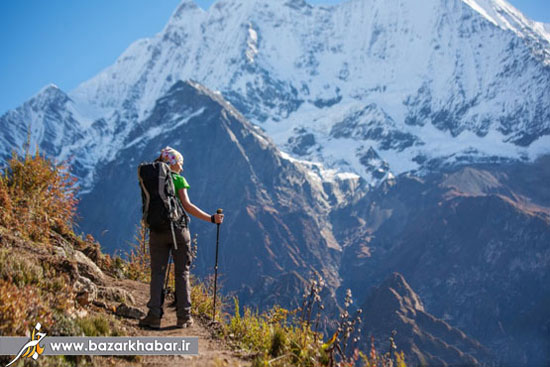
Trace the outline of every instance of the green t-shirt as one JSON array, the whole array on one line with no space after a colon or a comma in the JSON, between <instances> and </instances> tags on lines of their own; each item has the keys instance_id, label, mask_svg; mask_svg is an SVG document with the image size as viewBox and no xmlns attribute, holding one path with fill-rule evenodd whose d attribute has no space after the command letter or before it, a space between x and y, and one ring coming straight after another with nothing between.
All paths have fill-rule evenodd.
<instances>
[{"instance_id":1,"label":"green t-shirt","mask_svg":"<svg viewBox=\"0 0 550 367\"><path fill-rule=\"evenodd\" d=\"M172 173L172 177L176 194L176 195L179 199L178 191L183 188L188 189L190 188L190 186L184 177L179 175L180 174Z\"/></svg>"}]
</instances>

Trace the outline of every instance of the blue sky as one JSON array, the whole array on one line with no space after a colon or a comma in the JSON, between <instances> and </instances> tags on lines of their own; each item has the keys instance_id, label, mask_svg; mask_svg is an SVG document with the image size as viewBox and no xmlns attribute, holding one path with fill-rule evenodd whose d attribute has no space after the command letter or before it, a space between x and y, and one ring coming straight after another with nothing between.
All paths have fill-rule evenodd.
<instances>
[{"instance_id":1,"label":"blue sky","mask_svg":"<svg viewBox=\"0 0 550 367\"><path fill-rule=\"evenodd\" d=\"M115 61L118 56L135 40L153 35L161 30L180 1L175 0L0 0L0 45L1 49L0 64L0 115L9 109L17 107L47 84L54 83L67 92L72 90L80 83L92 77ZM532 19L550 23L550 0L508 0L516 7ZM335 4L342 0L306 0L312 4ZM207 9L215 0L196 0L197 5Z\"/></svg>"}]
</instances>

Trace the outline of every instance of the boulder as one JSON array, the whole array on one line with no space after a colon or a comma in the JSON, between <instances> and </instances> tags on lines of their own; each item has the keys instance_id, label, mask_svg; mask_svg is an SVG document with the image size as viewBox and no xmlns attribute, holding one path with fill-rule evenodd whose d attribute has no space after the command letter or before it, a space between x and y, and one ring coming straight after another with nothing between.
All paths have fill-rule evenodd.
<instances>
[{"instance_id":1,"label":"boulder","mask_svg":"<svg viewBox=\"0 0 550 367\"><path fill-rule=\"evenodd\" d=\"M129 306L124 303L122 303L117 306L115 313L118 316L134 319L140 319L144 317L145 313L139 309L138 308Z\"/></svg>"},{"instance_id":2,"label":"boulder","mask_svg":"<svg viewBox=\"0 0 550 367\"><path fill-rule=\"evenodd\" d=\"M89 258L85 254L80 251L76 250L74 253L74 259L76 260L79 273L83 276L90 279L92 281L97 284L104 284L105 275L97 265Z\"/></svg>"},{"instance_id":3,"label":"boulder","mask_svg":"<svg viewBox=\"0 0 550 367\"><path fill-rule=\"evenodd\" d=\"M55 256L62 258L66 258L67 256L65 249L59 246L52 246L52 251Z\"/></svg>"},{"instance_id":4,"label":"boulder","mask_svg":"<svg viewBox=\"0 0 550 367\"><path fill-rule=\"evenodd\" d=\"M97 298L98 292L97 286L89 279L80 275L73 286L76 292L76 299L78 303L82 306L84 306L92 302Z\"/></svg>"},{"instance_id":5,"label":"boulder","mask_svg":"<svg viewBox=\"0 0 550 367\"><path fill-rule=\"evenodd\" d=\"M108 301L135 304L135 300L133 296L127 291L123 289L114 287L98 287L98 296Z\"/></svg>"}]
</instances>

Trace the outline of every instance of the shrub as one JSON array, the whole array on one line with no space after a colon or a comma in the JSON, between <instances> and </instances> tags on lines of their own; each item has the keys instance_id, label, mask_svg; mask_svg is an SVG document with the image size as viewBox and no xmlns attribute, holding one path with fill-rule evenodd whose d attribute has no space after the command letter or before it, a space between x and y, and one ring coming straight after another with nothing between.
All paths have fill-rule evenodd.
<instances>
[{"instance_id":1,"label":"shrub","mask_svg":"<svg viewBox=\"0 0 550 367\"><path fill-rule=\"evenodd\" d=\"M191 284L191 292L192 312L195 316L208 315L212 315L213 303L213 298L209 291L208 282L200 282L195 278L191 276L190 282Z\"/></svg>"},{"instance_id":2,"label":"shrub","mask_svg":"<svg viewBox=\"0 0 550 367\"><path fill-rule=\"evenodd\" d=\"M233 342L234 347L252 352L257 355L253 365L304 366L320 365L327 358L322 346L322 335L313 331L308 323L295 318L297 310L291 312L283 308L276 306L266 312L260 314L245 307L241 316L238 300L234 298L235 306L234 314L223 326L224 335Z\"/></svg>"},{"instance_id":3,"label":"shrub","mask_svg":"<svg viewBox=\"0 0 550 367\"><path fill-rule=\"evenodd\" d=\"M373 343L368 357L360 351L358 347L361 319L359 309L352 317L348 309L352 302L351 291L347 291L344 303L345 308L341 312L337 328L333 335L327 341L323 342L323 334L316 331L320 313L322 309L320 294L324 284L321 278L311 281L304 295L302 306L292 311L276 306L263 313L259 313L245 307L241 315L238 299L234 299L235 306L234 314L222 323L222 335L227 339L231 340L234 348L246 350L256 355L252 366L278 366L309 367L317 366L340 367L353 367L359 365L367 367L387 367L392 366L405 367L403 352L395 353L396 347L393 341L393 333L390 342L393 356L388 353L382 355L375 350Z\"/></svg>"},{"instance_id":4,"label":"shrub","mask_svg":"<svg viewBox=\"0 0 550 367\"><path fill-rule=\"evenodd\" d=\"M14 285L12 282L0 278L0 335L8 336L9 335L17 336L24 335L38 322L48 327L52 324L52 313L49 307L45 306L42 302L40 291L33 287L28 285L20 288Z\"/></svg>"},{"instance_id":5,"label":"shrub","mask_svg":"<svg viewBox=\"0 0 550 367\"><path fill-rule=\"evenodd\" d=\"M143 222L141 222L139 227L137 227L137 233L134 237L135 242L131 244L131 250L127 255L128 261L124 270L124 273L126 277L133 280L137 280L145 282L150 282L150 255L148 247L148 241L147 230Z\"/></svg>"},{"instance_id":6,"label":"shrub","mask_svg":"<svg viewBox=\"0 0 550 367\"><path fill-rule=\"evenodd\" d=\"M20 158L15 152L9 161L6 168L0 178L0 205L2 209L0 216L0 224L17 232L24 238L36 242L49 243L51 229L63 235L71 233L77 202L75 197L76 187L76 181L70 174L66 166L54 164L42 156L38 152L33 156L27 151L24 156Z\"/></svg>"},{"instance_id":7,"label":"shrub","mask_svg":"<svg viewBox=\"0 0 550 367\"><path fill-rule=\"evenodd\" d=\"M22 287L26 285L38 284L42 281L44 274L42 267L38 265L34 262L27 258L23 257L14 256L13 251L6 249L0 248L0 279L9 280L19 287Z\"/></svg>"},{"instance_id":8,"label":"shrub","mask_svg":"<svg viewBox=\"0 0 550 367\"><path fill-rule=\"evenodd\" d=\"M77 320L76 323L82 332L86 336L119 336L126 335L124 331L121 327L119 321L114 318L114 317L102 314L95 314L97 315L90 316L83 318Z\"/></svg>"}]
</instances>

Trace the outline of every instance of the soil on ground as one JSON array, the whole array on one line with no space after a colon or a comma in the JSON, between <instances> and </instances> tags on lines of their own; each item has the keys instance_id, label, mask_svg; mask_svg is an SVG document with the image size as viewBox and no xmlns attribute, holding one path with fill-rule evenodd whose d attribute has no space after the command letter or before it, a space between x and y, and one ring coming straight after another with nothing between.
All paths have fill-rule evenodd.
<instances>
[{"instance_id":1,"label":"soil on ground","mask_svg":"<svg viewBox=\"0 0 550 367\"><path fill-rule=\"evenodd\" d=\"M252 365L249 359L244 359L242 354L231 350L223 341L212 336L211 326L208 325L206 320L194 319L194 324L187 328L177 328L175 308L166 307L160 330L145 329L138 327L138 320L122 319L130 334L142 336L161 336L165 337L174 336L199 337L199 356L142 356L135 362L116 361L116 366L134 366L138 365L150 367L157 366L215 367L243 367ZM112 286L119 287L131 293L135 299L135 306L145 311L149 295L149 285L140 282L128 280L113 280Z\"/></svg>"}]
</instances>

